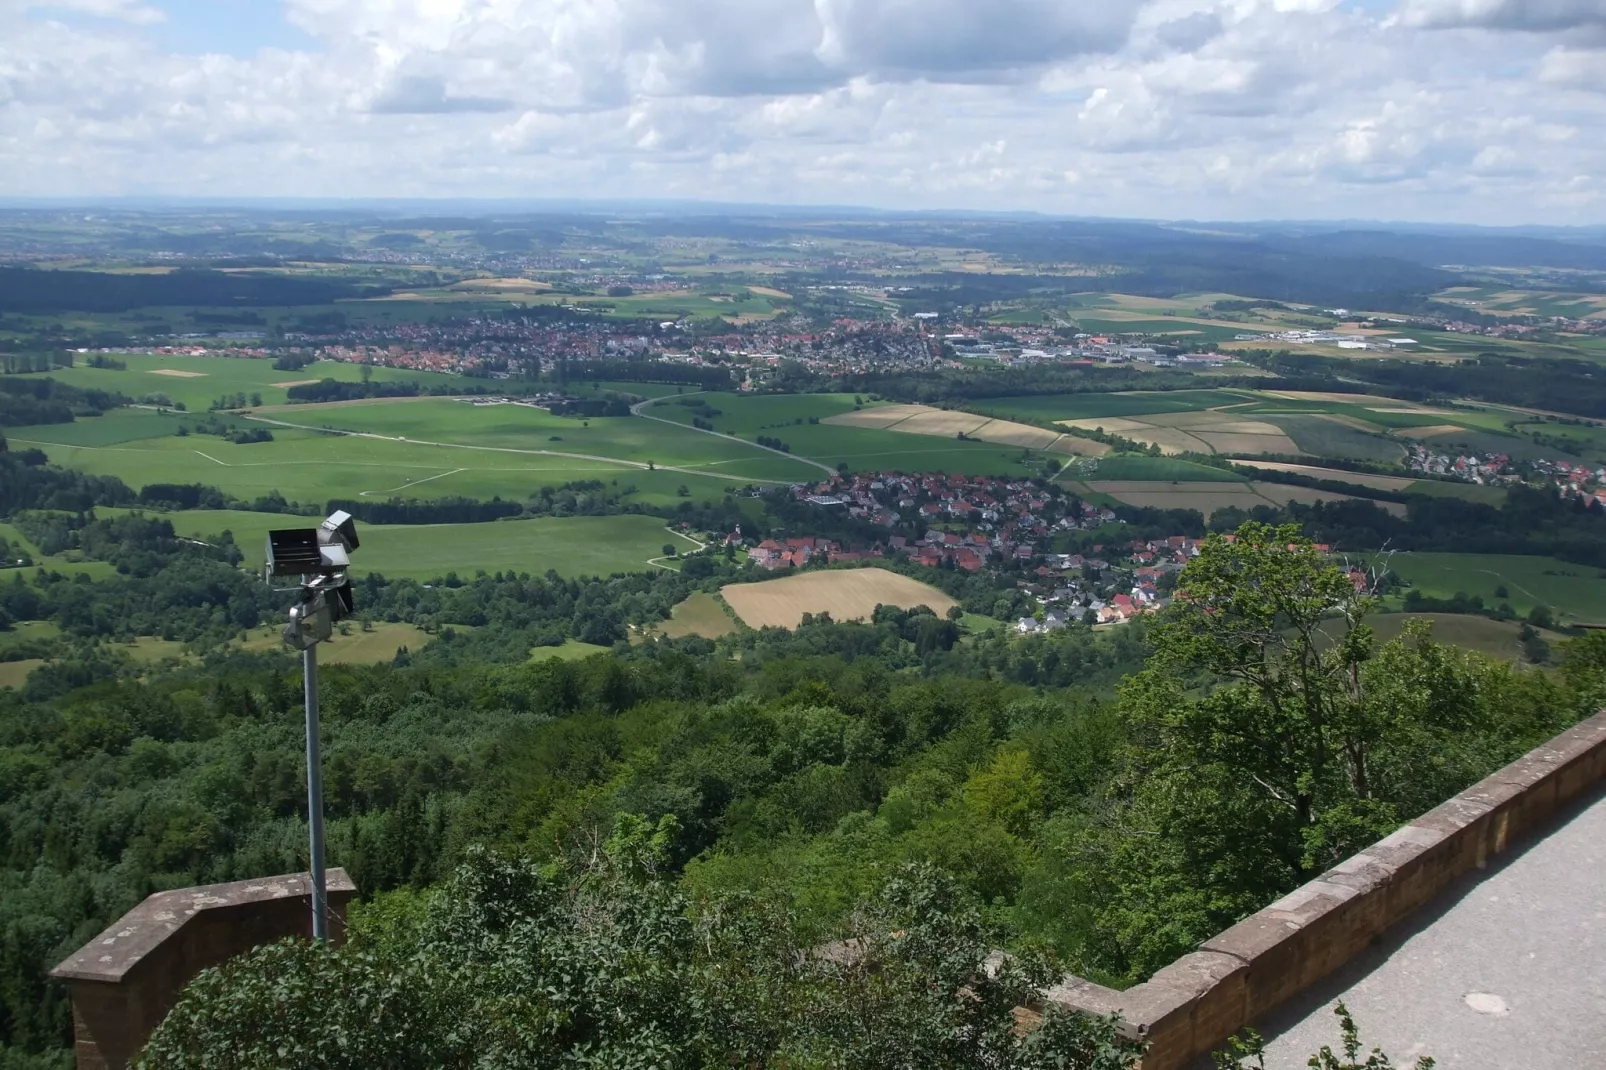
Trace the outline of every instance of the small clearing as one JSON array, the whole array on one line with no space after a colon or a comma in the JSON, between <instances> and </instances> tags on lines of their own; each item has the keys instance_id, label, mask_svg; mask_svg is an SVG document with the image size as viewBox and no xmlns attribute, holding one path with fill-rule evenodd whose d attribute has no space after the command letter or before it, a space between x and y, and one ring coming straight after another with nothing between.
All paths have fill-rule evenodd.
<instances>
[{"instance_id":1,"label":"small clearing","mask_svg":"<svg viewBox=\"0 0 1606 1070\"><path fill-rule=\"evenodd\" d=\"M797 628L804 613L829 613L835 621L868 619L878 604L895 605L906 610L923 604L941 617L958 603L942 592L911 578L879 568L807 572L769 581L728 585L720 590L725 600L747 626Z\"/></svg>"},{"instance_id":2,"label":"small clearing","mask_svg":"<svg viewBox=\"0 0 1606 1070\"><path fill-rule=\"evenodd\" d=\"M164 368L162 369L152 369L148 372L151 374L184 379L206 377L208 373L176 369Z\"/></svg>"},{"instance_id":3,"label":"small clearing","mask_svg":"<svg viewBox=\"0 0 1606 1070\"><path fill-rule=\"evenodd\" d=\"M735 631L737 627L713 594L698 592L672 608L672 618L657 625L653 630L657 634L671 638L682 638L688 636L697 636L708 639L715 639Z\"/></svg>"}]
</instances>

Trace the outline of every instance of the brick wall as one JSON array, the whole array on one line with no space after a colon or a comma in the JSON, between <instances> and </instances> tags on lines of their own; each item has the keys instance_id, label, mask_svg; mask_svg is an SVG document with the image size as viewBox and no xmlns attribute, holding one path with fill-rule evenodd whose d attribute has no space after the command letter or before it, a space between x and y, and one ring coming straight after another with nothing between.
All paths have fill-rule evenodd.
<instances>
[{"instance_id":1,"label":"brick wall","mask_svg":"<svg viewBox=\"0 0 1606 1070\"><path fill-rule=\"evenodd\" d=\"M1120 1014L1132 1031L1149 1041L1143 1070L1176 1070L1338 969L1389 929L1471 870L1478 869L1606 777L1606 713L1602 711L1212 939L1131 989L1117 992L1072 976L1044 994L1045 1001L1094 1015Z\"/></svg>"},{"instance_id":2,"label":"brick wall","mask_svg":"<svg viewBox=\"0 0 1606 1070\"><path fill-rule=\"evenodd\" d=\"M79 1070L118 1070L126 1066L173 1006L185 985L199 972L260 945L288 937L311 938L309 877L304 873L177 890L152 895L53 970L51 975L70 984L74 1017L75 1053ZM327 872L331 941L343 941L345 910L356 889L344 870L336 868Z\"/></svg>"}]
</instances>

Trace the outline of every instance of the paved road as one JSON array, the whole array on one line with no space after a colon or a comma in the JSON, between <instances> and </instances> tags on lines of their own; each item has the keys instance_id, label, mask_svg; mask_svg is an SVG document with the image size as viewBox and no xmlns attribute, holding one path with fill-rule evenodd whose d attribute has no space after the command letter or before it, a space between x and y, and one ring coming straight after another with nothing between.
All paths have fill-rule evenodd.
<instances>
[{"instance_id":1,"label":"paved road","mask_svg":"<svg viewBox=\"0 0 1606 1070\"><path fill-rule=\"evenodd\" d=\"M1409 1066L1418 1055L1432 1055L1440 1070L1599 1070L1606 1067L1606 795L1595 801L1496 870L1474 874L1317 991L1287 1007L1261 1027L1269 1039L1267 1070L1303 1070L1310 1055L1325 1043L1337 1047L1338 1037L1332 1004L1342 998L1356 1018L1365 1047L1381 1046L1397 1066Z\"/></svg>"}]
</instances>

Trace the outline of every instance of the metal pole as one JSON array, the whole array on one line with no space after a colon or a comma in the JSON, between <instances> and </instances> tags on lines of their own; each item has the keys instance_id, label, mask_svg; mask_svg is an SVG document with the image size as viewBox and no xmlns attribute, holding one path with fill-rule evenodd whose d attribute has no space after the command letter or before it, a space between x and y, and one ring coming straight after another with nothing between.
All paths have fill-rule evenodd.
<instances>
[{"instance_id":1,"label":"metal pole","mask_svg":"<svg viewBox=\"0 0 1606 1070\"><path fill-rule=\"evenodd\" d=\"M306 647L303 653L306 732L307 777L310 839L310 873L312 889L312 926L314 939L320 942L327 940L327 900L324 857L323 798L321 775L316 644Z\"/></svg>"}]
</instances>

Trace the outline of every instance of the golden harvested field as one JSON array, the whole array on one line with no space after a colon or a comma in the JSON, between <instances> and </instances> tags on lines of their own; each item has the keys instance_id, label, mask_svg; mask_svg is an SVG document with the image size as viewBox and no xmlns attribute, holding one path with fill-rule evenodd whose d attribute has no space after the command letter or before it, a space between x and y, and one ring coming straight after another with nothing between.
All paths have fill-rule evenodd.
<instances>
[{"instance_id":1,"label":"golden harvested field","mask_svg":"<svg viewBox=\"0 0 1606 1070\"><path fill-rule=\"evenodd\" d=\"M302 380L297 380L274 383L273 386L279 388L287 388L304 385L310 385L318 383L321 380L313 379L304 379Z\"/></svg>"},{"instance_id":2,"label":"golden harvested field","mask_svg":"<svg viewBox=\"0 0 1606 1070\"><path fill-rule=\"evenodd\" d=\"M969 434L989 422L988 418L957 411L929 410L912 416L887 429L897 431L941 437L954 437L961 433Z\"/></svg>"},{"instance_id":3,"label":"golden harvested field","mask_svg":"<svg viewBox=\"0 0 1606 1070\"><path fill-rule=\"evenodd\" d=\"M1410 478L1351 471L1290 463L1245 460L1235 462L1254 468L1307 475L1315 478L1336 480L1359 486L1392 491L1403 490L1417 480Z\"/></svg>"},{"instance_id":4,"label":"golden harvested field","mask_svg":"<svg viewBox=\"0 0 1606 1070\"><path fill-rule=\"evenodd\" d=\"M736 626L712 594L700 592L692 595L672 609L672 618L656 626L655 632L666 637L677 638L694 635L709 639L715 639L735 631Z\"/></svg>"},{"instance_id":5,"label":"golden harvested field","mask_svg":"<svg viewBox=\"0 0 1606 1070\"><path fill-rule=\"evenodd\" d=\"M1400 408L1412 405L1409 401L1379 396L1316 391L1275 391L1269 390L1263 392L1271 396L1291 400L1326 401L1360 405L1371 408Z\"/></svg>"},{"instance_id":6,"label":"golden harvested field","mask_svg":"<svg viewBox=\"0 0 1606 1070\"><path fill-rule=\"evenodd\" d=\"M489 291L497 292L541 293L552 289L551 283L523 278L474 278L450 285L445 289L461 292Z\"/></svg>"},{"instance_id":7,"label":"golden harvested field","mask_svg":"<svg viewBox=\"0 0 1606 1070\"><path fill-rule=\"evenodd\" d=\"M1089 430L1101 429L1112 434L1124 434L1132 430L1144 430L1152 428L1152 424L1133 419L1114 417L1101 417L1058 421L1058 425L1072 429Z\"/></svg>"},{"instance_id":8,"label":"golden harvested field","mask_svg":"<svg viewBox=\"0 0 1606 1070\"><path fill-rule=\"evenodd\" d=\"M797 628L804 613L829 612L833 620L842 621L869 618L878 604L896 605L906 610L924 604L941 617L957 603L939 590L907 577L879 568L808 572L768 581L728 585L720 593L745 624L755 628L770 626Z\"/></svg>"},{"instance_id":9,"label":"golden harvested field","mask_svg":"<svg viewBox=\"0 0 1606 1070\"><path fill-rule=\"evenodd\" d=\"M885 429L913 416L928 412L939 411L926 406L914 404L890 404L837 415L825 418L822 422L828 424Z\"/></svg>"},{"instance_id":10,"label":"golden harvested field","mask_svg":"<svg viewBox=\"0 0 1606 1070\"><path fill-rule=\"evenodd\" d=\"M792 296L789 292L765 286L748 285L747 289L752 293L764 296L790 300Z\"/></svg>"},{"instance_id":11,"label":"golden harvested field","mask_svg":"<svg viewBox=\"0 0 1606 1070\"><path fill-rule=\"evenodd\" d=\"M1045 449L1064 436L1060 433L1004 420L989 420L967 435L988 442L1040 450Z\"/></svg>"},{"instance_id":12,"label":"golden harvested field","mask_svg":"<svg viewBox=\"0 0 1606 1070\"><path fill-rule=\"evenodd\" d=\"M1403 437L1415 439L1427 439L1439 437L1451 434L1464 434L1466 429L1458 425L1447 424L1420 427L1396 429L1396 434Z\"/></svg>"},{"instance_id":13,"label":"golden harvested field","mask_svg":"<svg viewBox=\"0 0 1606 1070\"><path fill-rule=\"evenodd\" d=\"M1068 434L1061 436L1048 447L1045 452L1070 456L1083 456L1102 457L1114 448L1105 443Z\"/></svg>"},{"instance_id":14,"label":"golden harvested field","mask_svg":"<svg viewBox=\"0 0 1606 1070\"><path fill-rule=\"evenodd\" d=\"M1171 455L1189 452L1211 453L1272 453L1297 454L1301 452L1281 428L1273 424L1218 410L1200 410L1111 419L1083 419L1061 422L1061 426L1085 429L1097 428L1154 446Z\"/></svg>"},{"instance_id":15,"label":"golden harvested field","mask_svg":"<svg viewBox=\"0 0 1606 1070\"><path fill-rule=\"evenodd\" d=\"M967 413L910 404L880 406L829 417L821 422L830 425L864 427L944 438L955 438L962 433L968 438L993 444L1018 447L1067 455L1101 456L1111 449L1107 445L1071 435L1060 435L1048 430L1013 421L992 419Z\"/></svg>"}]
</instances>

